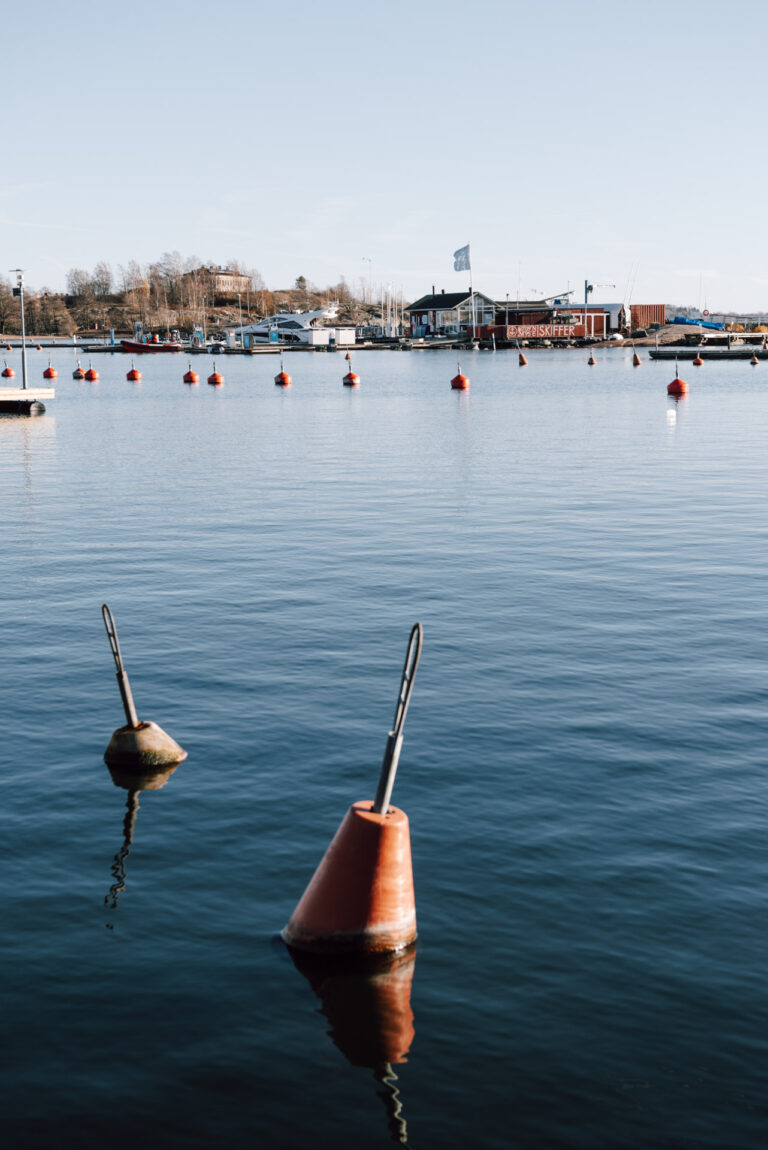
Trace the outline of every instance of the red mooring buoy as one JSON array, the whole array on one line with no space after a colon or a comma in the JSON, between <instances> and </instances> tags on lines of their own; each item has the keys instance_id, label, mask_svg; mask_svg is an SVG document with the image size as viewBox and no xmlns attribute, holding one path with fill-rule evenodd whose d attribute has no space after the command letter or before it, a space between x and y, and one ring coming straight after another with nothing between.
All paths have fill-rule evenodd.
<instances>
[{"instance_id":1,"label":"red mooring buoy","mask_svg":"<svg viewBox=\"0 0 768 1150\"><path fill-rule=\"evenodd\" d=\"M519 366L524 366L529 365L526 356L521 352L519 352L518 362L519 360Z\"/></svg>"},{"instance_id":2,"label":"red mooring buoy","mask_svg":"<svg viewBox=\"0 0 768 1150\"><path fill-rule=\"evenodd\" d=\"M461 373L460 357L457 353L457 375L452 378L451 383L451 388L454 390L466 390L469 388L470 382L469 378Z\"/></svg>"},{"instance_id":3,"label":"red mooring buoy","mask_svg":"<svg viewBox=\"0 0 768 1150\"><path fill-rule=\"evenodd\" d=\"M641 358L635 350L633 356L633 361L632 359L633 366L640 366L642 362Z\"/></svg>"},{"instance_id":4,"label":"red mooring buoy","mask_svg":"<svg viewBox=\"0 0 768 1150\"><path fill-rule=\"evenodd\" d=\"M283 367L283 361L281 356L280 364L281 368L280 372L274 377L274 382L276 386L287 387L292 384L292 379L290 375L286 373Z\"/></svg>"},{"instance_id":5,"label":"red mooring buoy","mask_svg":"<svg viewBox=\"0 0 768 1150\"><path fill-rule=\"evenodd\" d=\"M216 366L214 360L213 365L214 370L207 380L208 384L216 386L221 386L224 382L224 377L216 371Z\"/></svg>"},{"instance_id":6,"label":"red mooring buoy","mask_svg":"<svg viewBox=\"0 0 768 1150\"><path fill-rule=\"evenodd\" d=\"M593 357L595 356L591 354L588 360L588 365L592 366L596 365L597 360Z\"/></svg>"},{"instance_id":7,"label":"red mooring buoy","mask_svg":"<svg viewBox=\"0 0 768 1150\"><path fill-rule=\"evenodd\" d=\"M697 367L702 366L704 362L700 354L696 354L698 355L692 360L692 364Z\"/></svg>"},{"instance_id":8,"label":"red mooring buoy","mask_svg":"<svg viewBox=\"0 0 768 1150\"><path fill-rule=\"evenodd\" d=\"M43 350L42 345L38 344L36 348L38 350Z\"/></svg>"},{"instance_id":9,"label":"red mooring buoy","mask_svg":"<svg viewBox=\"0 0 768 1150\"><path fill-rule=\"evenodd\" d=\"M199 375L191 367L191 363L188 363L188 370L183 377L183 382L186 384L195 384L199 383Z\"/></svg>"},{"instance_id":10,"label":"red mooring buoy","mask_svg":"<svg viewBox=\"0 0 768 1150\"><path fill-rule=\"evenodd\" d=\"M759 360L755 352L753 355L750 362L753 366L759 364Z\"/></svg>"},{"instance_id":11,"label":"red mooring buoy","mask_svg":"<svg viewBox=\"0 0 768 1150\"><path fill-rule=\"evenodd\" d=\"M91 361L89 361L89 369L84 373L84 378L89 381L98 381L100 377L98 371L93 369Z\"/></svg>"},{"instance_id":12,"label":"red mooring buoy","mask_svg":"<svg viewBox=\"0 0 768 1150\"><path fill-rule=\"evenodd\" d=\"M389 734L375 800L354 802L349 808L314 875L281 935L288 947L327 954L362 953L392 954L404 951L415 942L417 931L408 818L403 811L389 804L403 738L403 727L422 644L422 626L418 624L412 629L400 687L393 728Z\"/></svg>"},{"instance_id":13,"label":"red mooring buoy","mask_svg":"<svg viewBox=\"0 0 768 1150\"><path fill-rule=\"evenodd\" d=\"M355 372L349 371L343 378L343 385L349 387L355 387L360 385L360 378Z\"/></svg>"},{"instance_id":14,"label":"red mooring buoy","mask_svg":"<svg viewBox=\"0 0 768 1150\"><path fill-rule=\"evenodd\" d=\"M142 373L135 368L133 358L132 361L132 366L128 373L127 372L126 379L129 381L140 381L142 378Z\"/></svg>"},{"instance_id":15,"label":"red mooring buoy","mask_svg":"<svg viewBox=\"0 0 768 1150\"><path fill-rule=\"evenodd\" d=\"M78 358L76 368L72 374L72 378L76 380L82 380L86 377Z\"/></svg>"},{"instance_id":16,"label":"red mooring buoy","mask_svg":"<svg viewBox=\"0 0 768 1150\"><path fill-rule=\"evenodd\" d=\"M688 383L677 376L669 384L667 388L667 394L676 398L684 397L688 394Z\"/></svg>"},{"instance_id":17,"label":"red mooring buoy","mask_svg":"<svg viewBox=\"0 0 768 1150\"><path fill-rule=\"evenodd\" d=\"M43 373L43 377L46 379L53 379L57 378L58 374L57 370L52 367L49 359L49 364L47 369Z\"/></svg>"},{"instance_id":18,"label":"red mooring buoy","mask_svg":"<svg viewBox=\"0 0 768 1150\"><path fill-rule=\"evenodd\" d=\"M2 372L2 377L7 378L11 378L15 377L15 371L11 368L9 368L6 361L4 361L4 369Z\"/></svg>"}]
</instances>

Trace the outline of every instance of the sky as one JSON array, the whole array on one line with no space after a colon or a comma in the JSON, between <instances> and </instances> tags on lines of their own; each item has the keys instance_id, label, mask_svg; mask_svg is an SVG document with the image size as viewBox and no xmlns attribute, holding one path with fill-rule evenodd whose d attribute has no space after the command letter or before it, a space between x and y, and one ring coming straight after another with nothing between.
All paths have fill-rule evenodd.
<instances>
[{"instance_id":1,"label":"sky","mask_svg":"<svg viewBox=\"0 0 768 1150\"><path fill-rule=\"evenodd\" d=\"M747 0L732 11L708 0L646 0L642 3L487 0L473 5L455 0L294 2L165 0L114 2L27 0L3 12L3 178L0 182L0 241L7 269L24 267L29 288L63 290L69 268L150 263L169 251L226 266L233 258L259 271L270 289L289 288L300 274L321 288L345 278L351 287L388 285L411 300L433 289L464 290L469 276L453 271L453 251L470 242L473 287L498 299L550 295L594 283L593 301L657 302L747 312L768 309L768 241L764 227L766 151L762 133L768 81L755 38L764 21L764 5Z\"/></svg>"}]
</instances>

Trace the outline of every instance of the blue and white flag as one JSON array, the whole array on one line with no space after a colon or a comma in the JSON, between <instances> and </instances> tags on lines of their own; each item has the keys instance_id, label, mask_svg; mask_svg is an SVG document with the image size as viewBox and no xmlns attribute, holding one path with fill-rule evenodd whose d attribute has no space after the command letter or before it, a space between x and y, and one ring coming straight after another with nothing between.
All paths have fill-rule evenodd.
<instances>
[{"instance_id":1,"label":"blue and white flag","mask_svg":"<svg viewBox=\"0 0 768 1150\"><path fill-rule=\"evenodd\" d=\"M454 270L457 271L471 270L470 257L470 245L468 244L454 252Z\"/></svg>"}]
</instances>

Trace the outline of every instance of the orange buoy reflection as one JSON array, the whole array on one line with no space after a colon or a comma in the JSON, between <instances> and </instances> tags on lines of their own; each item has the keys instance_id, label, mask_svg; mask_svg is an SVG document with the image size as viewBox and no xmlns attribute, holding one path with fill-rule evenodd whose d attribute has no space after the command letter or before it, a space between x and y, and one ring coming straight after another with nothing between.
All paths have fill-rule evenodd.
<instances>
[{"instance_id":1,"label":"orange buoy reflection","mask_svg":"<svg viewBox=\"0 0 768 1150\"><path fill-rule=\"evenodd\" d=\"M407 1146L407 1126L396 1074L393 1067L407 1062L415 1034L411 995L416 955L414 947L397 956L371 956L340 959L332 959L293 950L289 951L295 966L307 980L320 1001L322 1012L329 1024L328 1034L336 1047L353 1066L372 1069L374 1079L383 1087L378 1092L386 1108L389 1131L393 1141Z\"/></svg>"}]
</instances>

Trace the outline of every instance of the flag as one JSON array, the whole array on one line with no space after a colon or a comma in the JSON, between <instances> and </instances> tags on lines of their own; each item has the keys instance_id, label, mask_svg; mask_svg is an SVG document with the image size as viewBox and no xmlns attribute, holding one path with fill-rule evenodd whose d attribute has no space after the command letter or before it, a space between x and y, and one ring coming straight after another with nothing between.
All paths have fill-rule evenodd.
<instances>
[{"instance_id":1,"label":"flag","mask_svg":"<svg viewBox=\"0 0 768 1150\"><path fill-rule=\"evenodd\" d=\"M471 270L470 257L470 245L468 244L454 252L454 270L457 271Z\"/></svg>"}]
</instances>

